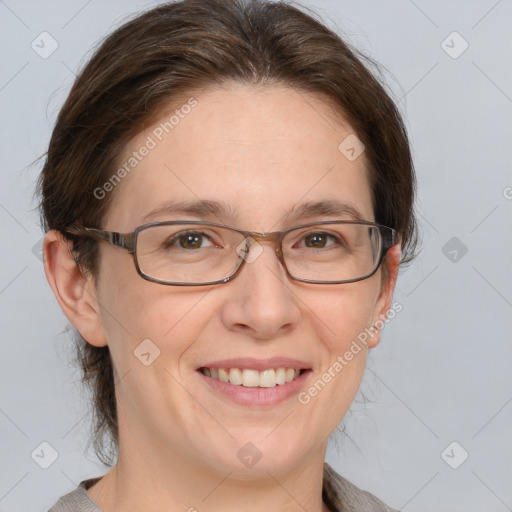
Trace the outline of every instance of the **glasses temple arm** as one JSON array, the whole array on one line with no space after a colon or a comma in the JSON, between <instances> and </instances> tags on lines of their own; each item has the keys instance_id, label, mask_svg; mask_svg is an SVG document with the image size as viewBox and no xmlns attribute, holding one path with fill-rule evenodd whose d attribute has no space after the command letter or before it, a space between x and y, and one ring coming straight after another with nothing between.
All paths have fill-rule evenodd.
<instances>
[{"instance_id":1,"label":"glasses temple arm","mask_svg":"<svg viewBox=\"0 0 512 512\"><path fill-rule=\"evenodd\" d=\"M134 250L134 233L121 233L102 230L94 228L87 228L73 225L65 230L67 233L78 236L88 236L96 239L105 241L115 246L126 249L132 253Z\"/></svg>"}]
</instances>

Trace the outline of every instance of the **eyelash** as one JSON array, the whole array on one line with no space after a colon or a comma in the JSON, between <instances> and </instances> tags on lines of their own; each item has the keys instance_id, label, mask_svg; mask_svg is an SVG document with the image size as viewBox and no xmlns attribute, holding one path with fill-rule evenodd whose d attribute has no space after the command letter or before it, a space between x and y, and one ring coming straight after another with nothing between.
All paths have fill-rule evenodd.
<instances>
[{"instance_id":1,"label":"eyelash","mask_svg":"<svg viewBox=\"0 0 512 512\"><path fill-rule=\"evenodd\" d=\"M175 234L164 242L163 246L167 249L173 247L175 243L179 241L181 238L189 236L195 236L208 239L211 242L215 244L211 236L204 232L200 231L184 231ZM300 233L300 242L304 242L307 237L320 236L325 236L329 239L335 243L330 245L339 245L346 246L346 242L341 236L337 235L324 231L309 231L311 232ZM186 249L182 247L178 247L181 249Z\"/></svg>"},{"instance_id":2,"label":"eyelash","mask_svg":"<svg viewBox=\"0 0 512 512\"><path fill-rule=\"evenodd\" d=\"M209 240L213 242L212 238L204 232L198 231L183 231L176 234L166 240L163 244L164 248L169 248L173 246L175 242L179 241L182 237L192 236L205 237ZM182 247L178 247L182 249Z\"/></svg>"}]
</instances>

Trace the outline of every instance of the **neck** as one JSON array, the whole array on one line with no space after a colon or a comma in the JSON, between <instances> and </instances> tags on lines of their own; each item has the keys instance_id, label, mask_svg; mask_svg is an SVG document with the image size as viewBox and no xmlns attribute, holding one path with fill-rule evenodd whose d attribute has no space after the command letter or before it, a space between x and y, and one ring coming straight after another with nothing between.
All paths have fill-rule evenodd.
<instances>
[{"instance_id":1,"label":"neck","mask_svg":"<svg viewBox=\"0 0 512 512\"><path fill-rule=\"evenodd\" d=\"M141 510L160 512L171 510L180 510L190 512L237 512L241 509L247 512L273 511L286 512L319 512L328 510L322 502L323 470L325 447L292 468L280 472L264 471L254 474L254 478L232 472L221 472L206 465L199 459L191 463L190 457L185 458L174 452L170 454L149 443L130 443L124 446L120 437L120 449L117 463L102 479L87 491L103 512L133 512Z\"/></svg>"}]
</instances>

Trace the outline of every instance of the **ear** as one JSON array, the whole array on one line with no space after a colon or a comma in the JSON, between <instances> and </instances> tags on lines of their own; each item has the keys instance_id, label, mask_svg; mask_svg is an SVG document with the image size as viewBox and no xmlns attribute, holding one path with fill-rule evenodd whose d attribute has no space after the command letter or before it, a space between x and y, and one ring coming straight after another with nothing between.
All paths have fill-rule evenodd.
<instances>
[{"instance_id":1,"label":"ear","mask_svg":"<svg viewBox=\"0 0 512 512\"><path fill-rule=\"evenodd\" d=\"M44 266L46 277L62 310L68 319L86 341L95 346L107 346L107 339L102 324L95 283L91 275L84 276L74 258L72 250L72 242L68 240L59 232L55 230L50 230L45 237L43 248Z\"/></svg>"},{"instance_id":2,"label":"ear","mask_svg":"<svg viewBox=\"0 0 512 512\"><path fill-rule=\"evenodd\" d=\"M386 268L380 271L385 273L382 277L381 290L374 309L372 317L372 325L369 329L372 334L368 339L368 348L374 348L380 342L381 334L381 330L384 325L392 306L392 301L400 264L401 252L401 245L399 243L390 248L384 261Z\"/></svg>"}]
</instances>

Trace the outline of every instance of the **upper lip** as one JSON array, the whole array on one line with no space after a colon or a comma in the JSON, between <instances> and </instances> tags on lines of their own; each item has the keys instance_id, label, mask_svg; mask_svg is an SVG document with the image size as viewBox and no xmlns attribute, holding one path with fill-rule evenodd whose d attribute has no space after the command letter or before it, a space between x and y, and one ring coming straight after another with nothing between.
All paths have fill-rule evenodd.
<instances>
[{"instance_id":1,"label":"upper lip","mask_svg":"<svg viewBox=\"0 0 512 512\"><path fill-rule=\"evenodd\" d=\"M261 359L247 357L245 358L236 358L212 361L200 365L197 369L204 368L233 368L252 369L260 371L279 368L310 369L311 365L307 362L296 359L284 357L276 357Z\"/></svg>"}]
</instances>

